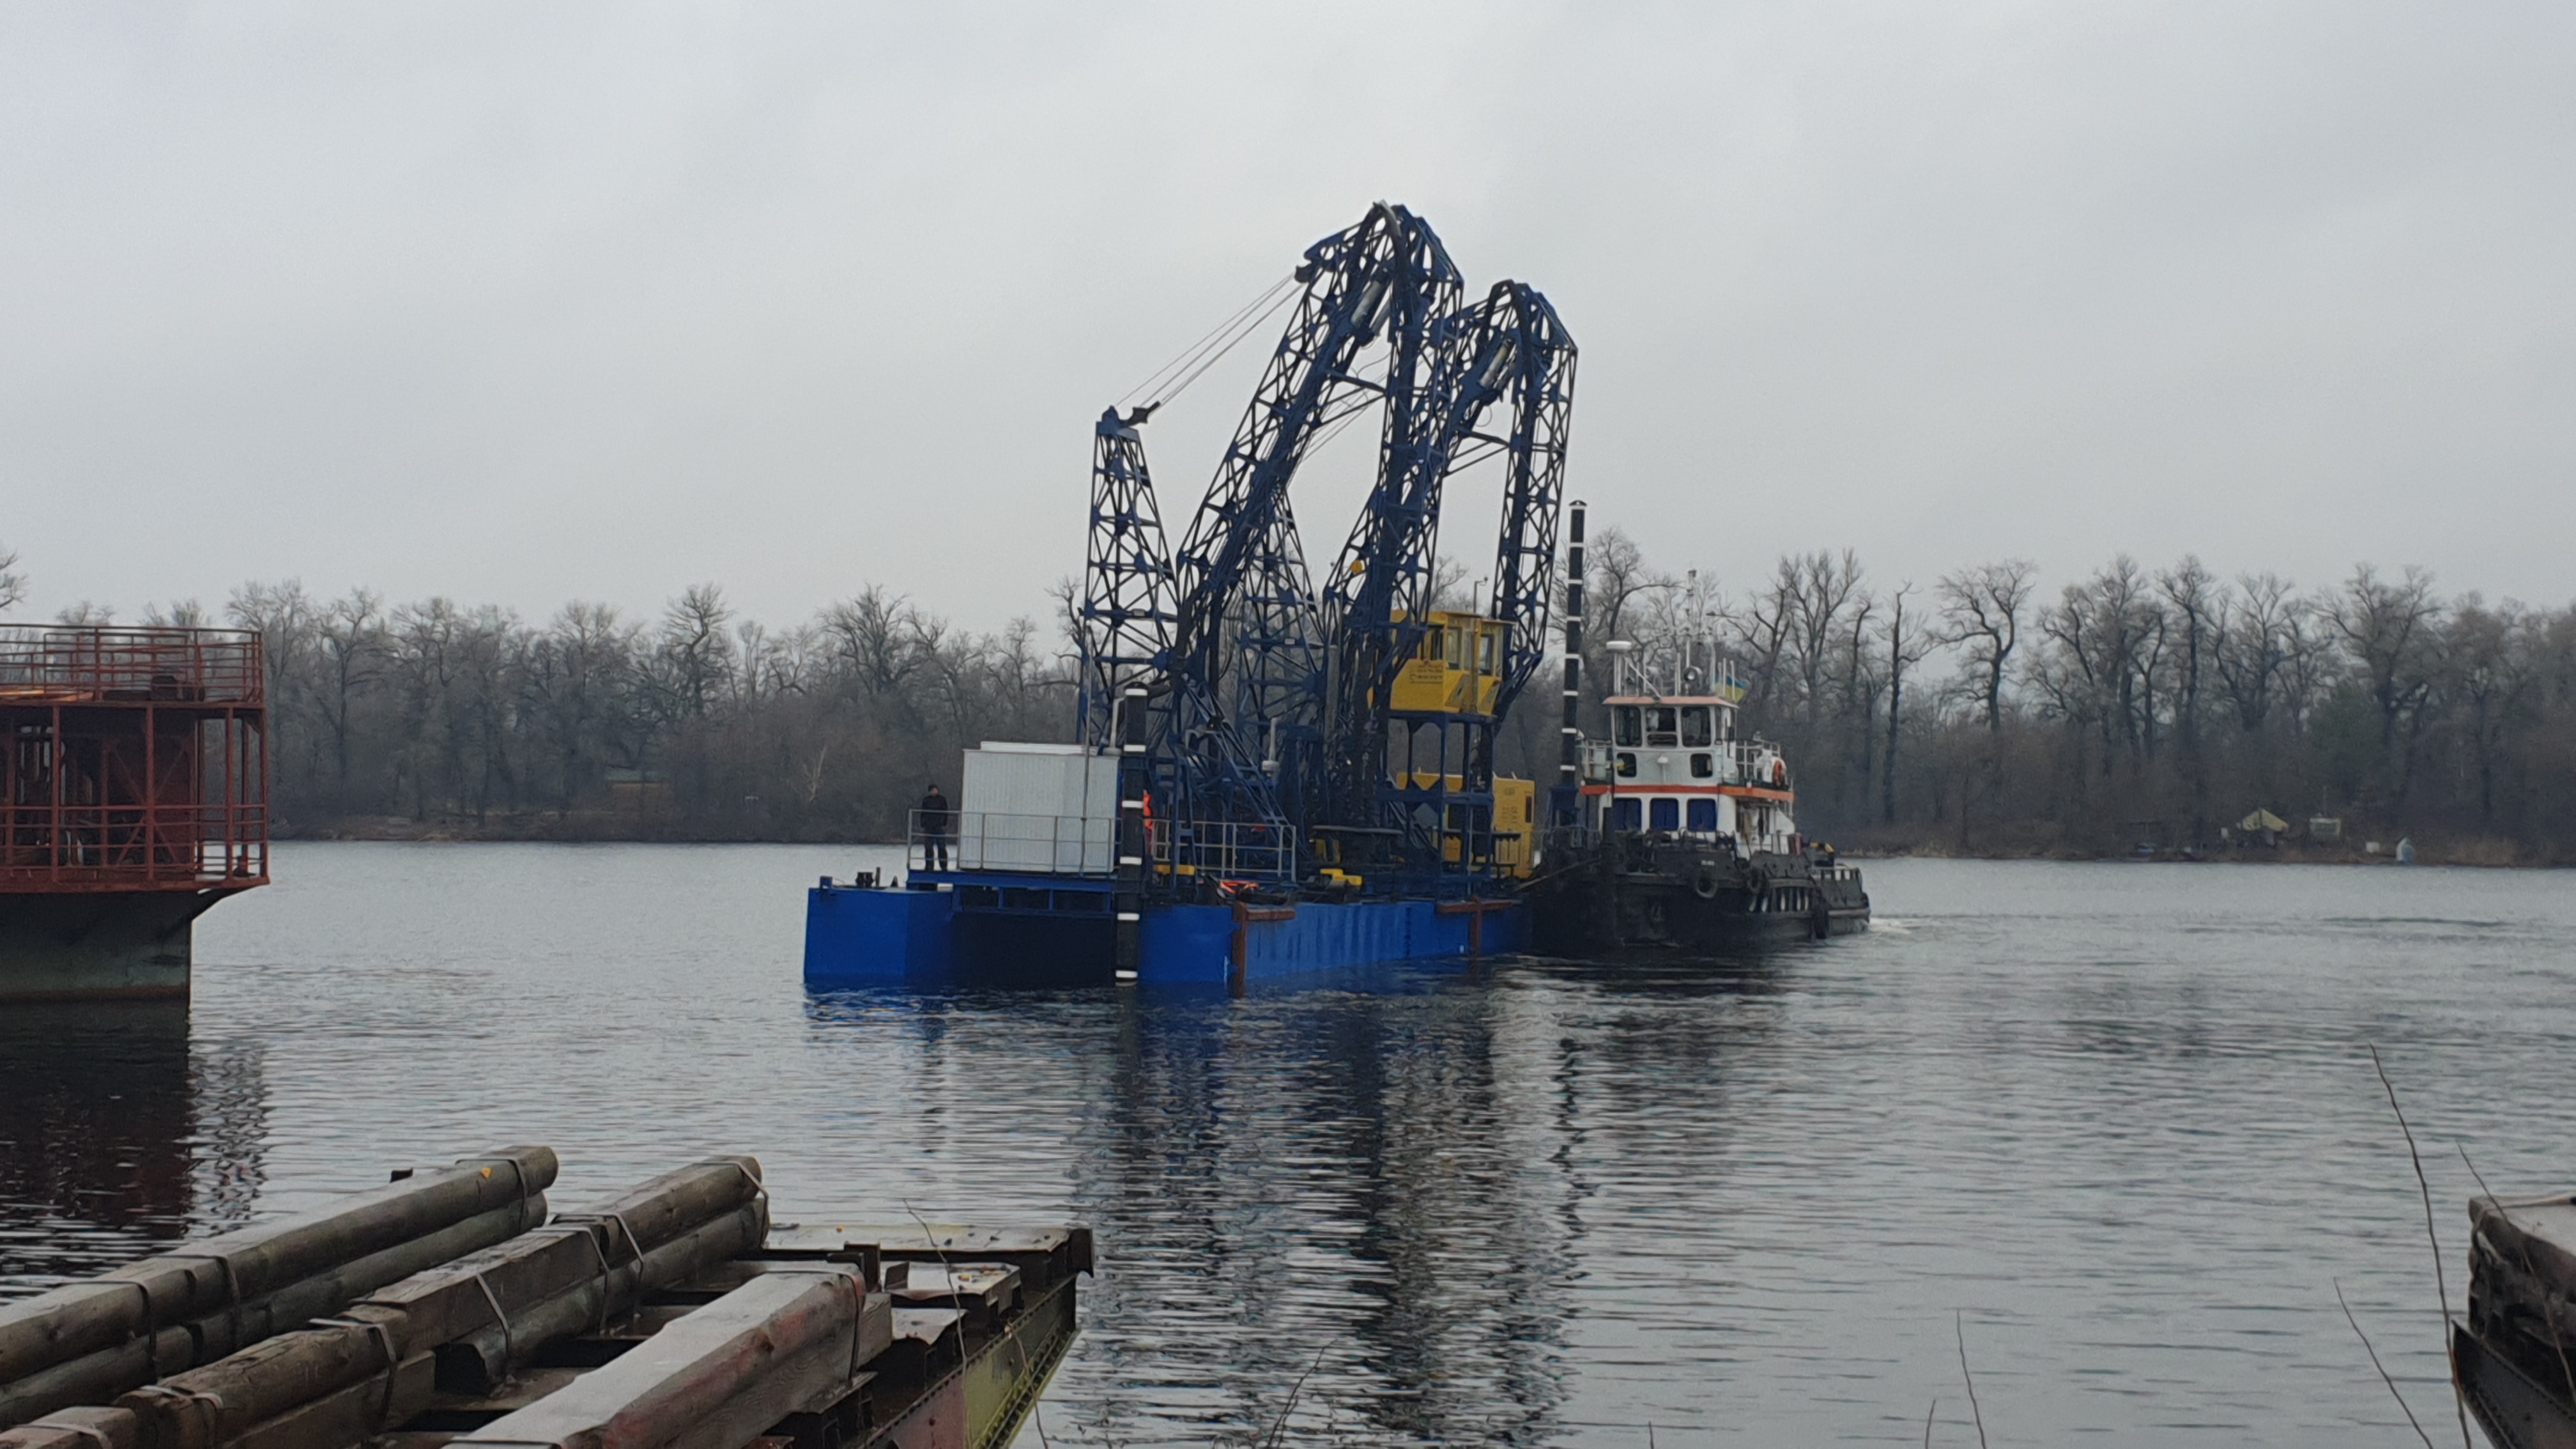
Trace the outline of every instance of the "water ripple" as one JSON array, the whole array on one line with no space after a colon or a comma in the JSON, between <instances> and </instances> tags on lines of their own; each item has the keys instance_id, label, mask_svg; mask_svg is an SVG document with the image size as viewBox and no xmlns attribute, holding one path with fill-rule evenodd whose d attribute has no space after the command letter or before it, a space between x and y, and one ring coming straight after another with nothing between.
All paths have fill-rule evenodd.
<instances>
[{"instance_id":1,"label":"water ripple","mask_svg":"<svg viewBox=\"0 0 2576 1449\"><path fill-rule=\"evenodd\" d=\"M2456 1260L2463 1142L2500 1188L2567 1187L2555 1072L2575 1039L2576 893L2559 874L1889 861L1869 866L1881 930L1751 965L1618 968L1563 961L1354 977L1302 992L805 995L796 978L804 883L880 862L849 848L298 845L280 850L280 883L207 917L194 1011L18 1010L0 1018L0 1293L27 1292L193 1233L308 1205L396 1165L531 1139L563 1151L567 1205L707 1150L757 1151L785 1218L1083 1220L1102 1251L1081 1337L1044 1409L1053 1443L1200 1445L1260 1438L1305 1374L1291 1442L1613 1445L1716 1443L1920 1442L1925 1405L1940 1399L1938 1438L1969 1439L1954 1333L1964 1333L1996 1444L2112 1432L2133 1443L2341 1444L2402 1428L2332 1299L2337 1278L2423 1412L2440 1408L2439 1322L2412 1179L2361 1046L2379 1044L2426 1141Z\"/></svg>"}]
</instances>

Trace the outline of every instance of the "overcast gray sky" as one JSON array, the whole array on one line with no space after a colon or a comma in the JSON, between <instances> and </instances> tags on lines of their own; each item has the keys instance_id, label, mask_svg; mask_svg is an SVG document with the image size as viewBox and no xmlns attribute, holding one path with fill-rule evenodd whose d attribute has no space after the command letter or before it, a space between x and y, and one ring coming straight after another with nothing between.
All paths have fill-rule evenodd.
<instances>
[{"instance_id":1,"label":"overcast gray sky","mask_svg":"<svg viewBox=\"0 0 2576 1449\"><path fill-rule=\"evenodd\" d=\"M1784 550L1853 546L1880 582L2021 554L2060 578L2119 552L2330 580L2361 558L2432 566L2446 585L2557 603L2576 595L2576 407L2576 6L2286 4L1050 5L226 4L19 4L0 11L0 526L35 581L23 618L74 601L218 600L245 577L504 602L537 616L576 596L647 610L701 579L777 623L876 580L981 628L1044 607L1043 584L1080 567L1090 418L1379 197L1426 215L1476 289L1510 275L1546 290L1583 347L1571 466L1576 490L1670 566L1703 565L1738 587ZM1168 518L1193 505L1250 386L1258 344L1201 383L1148 430ZM1312 554L1338 544L1366 457L1345 439L1298 495ZM1451 524L1450 552L1481 553L1487 505Z\"/></svg>"}]
</instances>

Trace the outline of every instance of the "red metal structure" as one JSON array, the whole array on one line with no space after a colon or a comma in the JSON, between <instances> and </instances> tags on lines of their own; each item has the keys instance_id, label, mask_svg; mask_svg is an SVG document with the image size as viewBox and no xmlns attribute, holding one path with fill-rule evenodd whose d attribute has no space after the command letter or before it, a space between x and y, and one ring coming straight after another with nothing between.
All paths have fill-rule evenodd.
<instances>
[{"instance_id":1,"label":"red metal structure","mask_svg":"<svg viewBox=\"0 0 2576 1449\"><path fill-rule=\"evenodd\" d=\"M65 626L0 632L0 893L31 894L234 891L267 883L268 839L265 671L261 636L251 631L187 628Z\"/></svg>"}]
</instances>

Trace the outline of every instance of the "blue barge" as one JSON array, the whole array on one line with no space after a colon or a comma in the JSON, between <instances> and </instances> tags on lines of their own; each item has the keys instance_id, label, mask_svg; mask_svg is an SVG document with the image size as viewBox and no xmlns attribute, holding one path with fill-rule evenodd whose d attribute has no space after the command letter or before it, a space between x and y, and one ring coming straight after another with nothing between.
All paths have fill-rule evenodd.
<instances>
[{"instance_id":1,"label":"blue barge","mask_svg":"<svg viewBox=\"0 0 2576 1449\"><path fill-rule=\"evenodd\" d=\"M1121 822L1120 757L1070 745L989 742L964 754L964 809L913 812L905 878L818 882L808 893L804 975L813 988L963 984L1089 985L1118 981L1242 985L1353 966L1512 953L1525 946L1529 930L1514 876L1453 877L1446 890L1413 895L1364 892L1363 878L1327 868L1298 881L1301 862L1292 838L1264 829L1150 820L1140 808ZM1528 837L1521 831L1504 842L1512 861L1527 861ZM1526 818L1524 787L1510 796Z\"/></svg>"},{"instance_id":2,"label":"blue barge","mask_svg":"<svg viewBox=\"0 0 2576 1449\"><path fill-rule=\"evenodd\" d=\"M818 988L969 983L1084 985L1116 980L1110 881L986 872L915 871L902 888L823 881L809 890L804 980ZM1279 904L1148 904L1140 913L1140 949L1133 979L1140 982L1242 985L1365 964L1506 954L1526 945L1526 910L1517 899L1307 901Z\"/></svg>"}]
</instances>

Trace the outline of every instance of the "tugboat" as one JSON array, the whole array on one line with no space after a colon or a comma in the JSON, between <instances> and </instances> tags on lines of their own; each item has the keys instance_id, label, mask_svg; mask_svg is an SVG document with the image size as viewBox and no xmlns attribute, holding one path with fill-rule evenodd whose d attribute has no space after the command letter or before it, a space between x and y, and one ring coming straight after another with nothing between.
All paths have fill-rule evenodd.
<instances>
[{"instance_id":1,"label":"tugboat","mask_svg":"<svg viewBox=\"0 0 2576 1449\"><path fill-rule=\"evenodd\" d=\"M1557 792L1558 821L1524 895L1532 904L1533 946L1547 955L1582 957L1638 952L1725 953L1759 945L1858 933L1870 923L1870 903L1857 868L1837 863L1833 849L1806 841L1797 827L1792 771L1779 745L1739 731L1738 712L1748 688L1718 656L1714 640L1700 637L1670 648L1660 670L1628 640L1608 643L1613 668L1606 739L1567 731L1569 780ZM1581 666L1569 654L1569 716ZM1580 618L1567 621L1578 650Z\"/></svg>"}]
</instances>

